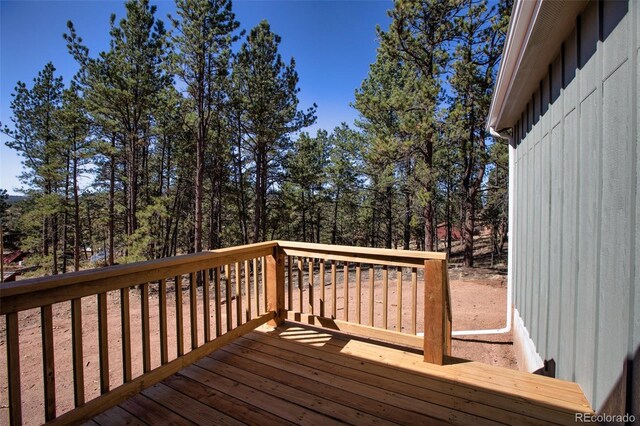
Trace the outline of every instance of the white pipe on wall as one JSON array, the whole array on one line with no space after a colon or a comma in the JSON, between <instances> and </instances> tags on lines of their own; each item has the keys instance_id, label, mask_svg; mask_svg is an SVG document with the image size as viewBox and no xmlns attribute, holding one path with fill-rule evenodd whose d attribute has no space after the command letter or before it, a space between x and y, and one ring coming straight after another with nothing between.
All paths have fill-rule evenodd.
<instances>
[{"instance_id":1,"label":"white pipe on wall","mask_svg":"<svg viewBox=\"0 0 640 426\"><path fill-rule=\"evenodd\" d=\"M498 133L495 129L490 127L490 134L495 137L507 140L509 147L509 186L508 190L509 194L508 219L508 261L506 314L505 327L498 329L466 330L458 330L452 332L452 336L484 335L497 334L504 334L511 331L512 326L513 290L513 253L514 249L513 244L513 222L514 208L513 204L515 187L515 175L514 171L515 155L515 148L511 145L512 137L504 133Z\"/></svg>"}]
</instances>

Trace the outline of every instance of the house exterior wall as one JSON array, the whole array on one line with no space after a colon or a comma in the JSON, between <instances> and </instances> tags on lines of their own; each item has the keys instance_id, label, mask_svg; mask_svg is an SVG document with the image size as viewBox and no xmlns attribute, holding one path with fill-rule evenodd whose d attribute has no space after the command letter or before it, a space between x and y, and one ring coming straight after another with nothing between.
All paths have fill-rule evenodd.
<instances>
[{"instance_id":1,"label":"house exterior wall","mask_svg":"<svg viewBox=\"0 0 640 426\"><path fill-rule=\"evenodd\" d=\"M640 255L640 165L637 128L640 117L639 93L640 1L592 1L581 13L572 32L557 49L557 54L513 129L515 197L512 220L514 304L540 357L556 361L556 377L578 382L596 410L621 412L640 401L638 382L640 375Z\"/></svg>"}]
</instances>

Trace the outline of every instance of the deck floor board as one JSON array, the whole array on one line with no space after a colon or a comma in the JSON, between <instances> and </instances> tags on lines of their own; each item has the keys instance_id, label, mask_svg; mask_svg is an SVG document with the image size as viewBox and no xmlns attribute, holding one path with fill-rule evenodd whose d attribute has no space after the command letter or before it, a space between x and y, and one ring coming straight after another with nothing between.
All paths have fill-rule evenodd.
<instances>
[{"instance_id":1,"label":"deck floor board","mask_svg":"<svg viewBox=\"0 0 640 426\"><path fill-rule=\"evenodd\" d=\"M235 340L154 386L94 418L95 423L104 424L113 421L130 424L300 424L304 425L357 424L533 424L573 424L575 412L591 412L579 387L572 383L462 360L450 359L448 365L439 366L422 363L422 354L400 347L288 322L275 329L261 328Z\"/></svg>"}]
</instances>

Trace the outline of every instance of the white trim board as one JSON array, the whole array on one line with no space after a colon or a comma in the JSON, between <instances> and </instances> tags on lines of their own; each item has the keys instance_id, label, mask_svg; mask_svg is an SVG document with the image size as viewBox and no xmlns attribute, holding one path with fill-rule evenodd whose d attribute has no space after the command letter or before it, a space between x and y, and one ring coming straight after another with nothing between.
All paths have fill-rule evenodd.
<instances>
[{"instance_id":1,"label":"white trim board","mask_svg":"<svg viewBox=\"0 0 640 426\"><path fill-rule=\"evenodd\" d=\"M535 344L531 338L527 329L522 319L519 314L518 310L514 307L513 312L514 317L513 324L513 331L514 349L519 370L530 372L533 372L543 367L544 363L537 351Z\"/></svg>"}]
</instances>

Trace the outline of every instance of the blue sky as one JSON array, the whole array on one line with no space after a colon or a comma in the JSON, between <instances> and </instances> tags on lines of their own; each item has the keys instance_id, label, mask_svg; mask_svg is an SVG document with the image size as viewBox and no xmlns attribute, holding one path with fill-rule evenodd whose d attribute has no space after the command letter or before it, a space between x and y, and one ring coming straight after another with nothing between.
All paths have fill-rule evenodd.
<instances>
[{"instance_id":1,"label":"blue sky","mask_svg":"<svg viewBox=\"0 0 640 426\"><path fill-rule=\"evenodd\" d=\"M234 0L234 10L241 27L248 30L265 18L270 22L272 30L282 37L280 51L285 61L294 56L300 80L300 92L301 107L306 108L314 102L318 105L318 123L307 130L314 132L318 128L332 129L343 121L351 124L358 113L348 105L354 100L354 92L368 73L369 64L374 61L377 44L375 29L377 24L386 29L390 22L386 12L392 5L391 0L329 1L299 0L295 1L255 0ZM65 31L67 20L72 20L92 55L108 48L109 15L115 12L118 18L124 15L123 1L88 0L72 1L22 1L0 0L0 122L10 124L11 112L9 106L13 89L18 80L25 81L29 87L37 73L48 61L52 61L67 83L77 70L75 62L68 55L62 35ZM6 138L3 134L0 138L0 186L13 194L20 184L17 178L21 171L21 160L16 153L5 146ZM174 11L173 0L151 1L159 7L156 14L169 27L166 15Z\"/></svg>"}]
</instances>

